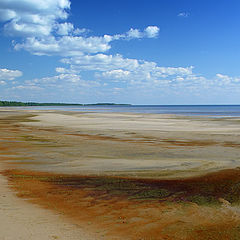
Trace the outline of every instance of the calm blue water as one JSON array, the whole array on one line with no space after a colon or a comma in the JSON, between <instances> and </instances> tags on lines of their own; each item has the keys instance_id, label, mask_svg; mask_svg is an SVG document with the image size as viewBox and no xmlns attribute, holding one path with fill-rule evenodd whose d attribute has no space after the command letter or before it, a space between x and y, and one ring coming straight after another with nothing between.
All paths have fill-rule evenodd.
<instances>
[{"instance_id":1,"label":"calm blue water","mask_svg":"<svg viewBox=\"0 0 240 240\"><path fill-rule=\"evenodd\" d=\"M120 112L139 113L143 113L166 114L175 114L191 116L191 115L202 116L225 117L240 117L240 105L133 105L129 106L52 106L48 107L44 106L34 107L24 107L22 108L41 110L39 109L46 110L52 110L73 111L96 112Z\"/></svg>"}]
</instances>

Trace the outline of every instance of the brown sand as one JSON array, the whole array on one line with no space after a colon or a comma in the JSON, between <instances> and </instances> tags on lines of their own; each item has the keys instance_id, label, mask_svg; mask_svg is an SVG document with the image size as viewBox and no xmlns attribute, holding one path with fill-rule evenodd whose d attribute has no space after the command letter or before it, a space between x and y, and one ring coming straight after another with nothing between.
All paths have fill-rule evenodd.
<instances>
[{"instance_id":1,"label":"brown sand","mask_svg":"<svg viewBox=\"0 0 240 240\"><path fill-rule=\"evenodd\" d=\"M68 239L73 240L86 239L96 239L94 235L87 234L84 230L77 225L72 223L66 219L60 214L56 212L54 213L39 207L36 205L31 205L22 199L16 197L15 193L8 188L8 184L6 178L0 175L0 240L27 240L25 239L33 240L49 240L60 239L64 240Z\"/></svg>"},{"instance_id":2,"label":"brown sand","mask_svg":"<svg viewBox=\"0 0 240 240\"><path fill-rule=\"evenodd\" d=\"M239 166L240 131L240 120L236 118L228 118L218 119L147 114L103 113L36 112L31 118L20 127L21 135L20 140L29 142L34 150L25 154L25 158L34 159L34 163L44 161L44 164L38 164L28 165L29 169L67 173L81 174L109 174L142 177L172 178L177 177L185 177Z\"/></svg>"},{"instance_id":3,"label":"brown sand","mask_svg":"<svg viewBox=\"0 0 240 240\"><path fill-rule=\"evenodd\" d=\"M37 203L45 208L54 210L68 216L86 230L97 234L97 239L131 239L135 240L142 239L168 239L183 240L199 239L203 240L208 239L216 240L223 239L239 239L240 235L240 209L233 204L239 200L240 189L236 189L236 185L240 182L240 170L227 170L201 177L178 180L155 180L102 177L91 177L51 174L36 172L14 170L5 172L14 188L18 193L18 196L26 199L30 199L30 202Z\"/></svg>"},{"instance_id":4,"label":"brown sand","mask_svg":"<svg viewBox=\"0 0 240 240\"><path fill-rule=\"evenodd\" d=\"M0 112L0 145L2 169L8 178L13 190L18 192L18 196L38 204L46 209L54 210L55 214L28 204L17 198L4 186L3 192L7 197L7 201L13 197L18 209L23 209L26 214L19 214L23 220L19 222L14 220L15 210L12 218L6 218L6 223L23 229L18 239L32 239L24 236L30 236L31 230L27 227L32 211L35 219L39 218L32 208L36 209L46 217L43 223L57 230L53 237L50 229L42 239L62 239L75 239L75 230L82 236L82 229L95 234L92 238L99 239L234 239L240 239L239 207L240 185L239 171L235 168L239 166L240 128L239 119L235 118L216 119L168 116L148 114L108 114L76 113L49 111L29 111L11 110L5 109ZM59 226L70 220L82 227L75 229L73 225L68 225L72 235L65 236L59 232ZM195 178L194 176L203 176L207 173L229 168L237 170L227 170L211 177ZM90 175L98 176L97 181L90 181L91 185L83 183ZM123 185L115 182L115 175L127 179ZM161 181L156 185L147 183L144 179L157 179L152 181ZM32 229L41 229L37 222ZM159 179L176 179L171 182ZM59 214L70 218L59 218ZM10 239L6 232L2 236ZM6 214L11 213L11 209L7 209ZM89 239L86 235L82 239ZM6 169L16 169L10 171Z\"/></svg>"}]
</instances>

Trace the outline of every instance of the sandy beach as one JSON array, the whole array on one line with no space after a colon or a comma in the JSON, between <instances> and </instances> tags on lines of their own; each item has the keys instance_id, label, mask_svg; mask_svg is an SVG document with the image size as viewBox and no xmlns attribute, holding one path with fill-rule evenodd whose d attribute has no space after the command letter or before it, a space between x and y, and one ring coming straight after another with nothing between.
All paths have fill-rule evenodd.
<instances>
[{"instance_id":1,"label":"sandy beach","mask_svg":"<svg viewBox=\"0 0 240 240\"><path fill-rule=\"evenodd\" d=\"M167 172L167 177L191 176L227 168L233 168L239 166L240 127L238 118L222 118L190 117L169 115L151 114L105 113L84 113L62 112L40 112L37 111L29 113L37 115L29 118L27 122L22 124L28 129L32 127L35 130L23 137L30 142L41 143L42 148L37 148L35 143L36 152L40 150L39 154L26 153L24 156L39 163L38 166L29 164L29 168L43 171L47 170L56 172L69 173L110 174L143 177L152 177L164 178ZM50 152L48 148L50 144L52 147ZM44 153L44 164L40 164L43 159Z\"/></svg>"},{"instance_id":2,"label":"sandy beach","mask_svg":"<svg viewBox=\"0 0 240 240\"><path fill-rule=\"evenodd\" d=\"M152 114L112 113L89 113L54 111L20 110L16 108L5 108L0 110L0 135L1 185L1 239L198 239L239 239L240 214L238 206L238 184L240 180L239 168L240 128L240 118L232 118L188 117L184 116ZM207 238L206 232L213 238ZM20 229L15 231L10 229Z\"/></svg>"},{"instance_id":3,"label":"sandy beach","mask_svg":"<svg viewBox=\"0 0 240 240\"><path fill-rule=\"evenodd\" d=\"M90 239L88 240L96 239L94 234L90 234L85 232L81 227L73 223L59 214L40 208L36 205L30 204L22 199L17 197L15 192L10 189L9 188L6 178L0 175L0 193L1 191L0 200L0 239L5 240L14 240L19 239L26 240L24 239L35 240L40 240L44 239L48 240L59 239L71 239L75 240L84 239ZM0 170L3 170L2 165Z\"/></svg>"},{"instance_id":4,"label":"sandy beach","mask_svg":"<svg viewBox=\"0 0 240 240\"><path fill-rule=\"evenodd\" d=\"M0 200L0 240L240 240L240 100L239 43L240 1L180 1L152 0L132 1L22 0L0 0Z\"/></svg>"}]
</instances>

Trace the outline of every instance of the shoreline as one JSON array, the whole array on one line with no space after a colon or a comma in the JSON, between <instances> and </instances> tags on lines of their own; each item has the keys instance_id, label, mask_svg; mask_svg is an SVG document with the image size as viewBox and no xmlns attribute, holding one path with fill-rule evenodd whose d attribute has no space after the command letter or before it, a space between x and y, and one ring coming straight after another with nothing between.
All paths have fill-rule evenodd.
<instances>
[{"instance_id":1,"label":"shoreline","mask_svg":"<svg viewBox=\"0 0 240 240\"><path fill-rule=\"evenodd\" d=\"M41 112L45 111L54 112L63 112L68 113L66 112L77 113L105 113L136 114L140 114L167 115L183 117L195 118L240 118L240 108L230 111L227 109L216 111L216 109L207 109L204 111L202 111L201 107L213 107L217 108L222 107L240 107L240 105L236 104L234 105L97 105L75 106L74 105L68 106L4 106L0 106L0 110L5 109L11 110L14 109L22 111L34 111ZM174 109L170 110L169 107L177 108L181 107L185 107L187 109L179 111L179 109ZM188 108L194 108L201 108L197 111L193 109L190 112ZM157 112L153 109L159 107L163 107L157 111ZM151 108L147 110L140 108ZM166 107L168 110L163 111Z\"/></svg>"}]
</instances>

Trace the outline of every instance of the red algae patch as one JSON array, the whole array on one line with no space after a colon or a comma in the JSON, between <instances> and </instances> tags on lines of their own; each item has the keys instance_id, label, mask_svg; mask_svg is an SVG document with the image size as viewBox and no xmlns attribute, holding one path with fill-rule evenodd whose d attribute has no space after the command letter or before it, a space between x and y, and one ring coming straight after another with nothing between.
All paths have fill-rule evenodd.
<instances>
[{"instance_id":1,"label":"red algae patch","mask_svg":"<svg viewBox=\"0 0 240 240\"><path fill-rule=\"evenodd\" d=\"M17 192L18 196L40 205L46 208L54 210L69 217L77 224L84 226L85 229L96 232L104 239L184 239L188 240L193 239L240 239L240 215L237 207L230 204L237 204L240 195L238 187L240 180L240 170L236 169L232 170L226 170L200 177L176 180L156 180L136 179L112 177L96 177L54 174L39 172L15 170L9 170L2 173L7 176L11 185Z\"/></svg>"}]
</instances>

